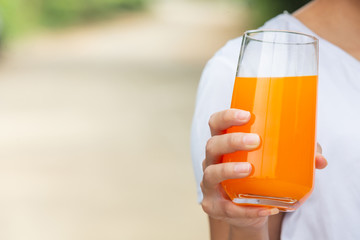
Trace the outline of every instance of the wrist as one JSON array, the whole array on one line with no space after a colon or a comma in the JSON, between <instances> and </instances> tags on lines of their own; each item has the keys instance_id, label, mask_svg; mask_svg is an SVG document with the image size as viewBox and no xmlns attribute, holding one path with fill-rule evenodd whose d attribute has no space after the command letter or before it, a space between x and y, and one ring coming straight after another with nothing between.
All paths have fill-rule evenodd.
<instances>
[{"instance_id":1,"label":"wrist","mask_svg":"<svg viewBox=\"0 0 360 240\"><path fill-rule=\"evenodd\" d=\"M266 224L262 224L262 226L256 227L244 227L230 226L230 229L229 240L240 240L244 239L249 240L268 240L269 238L268 225L266 221Z\"/></svg>"}]
</instances>

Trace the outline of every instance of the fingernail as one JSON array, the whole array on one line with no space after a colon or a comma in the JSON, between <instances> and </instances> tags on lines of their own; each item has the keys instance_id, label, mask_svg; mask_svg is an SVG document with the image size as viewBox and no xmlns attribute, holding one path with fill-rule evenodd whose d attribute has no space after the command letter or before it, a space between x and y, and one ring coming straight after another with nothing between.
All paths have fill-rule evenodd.
<instances>
[{"instance_id":1,"label":"fingernail","mask_svg":"<svg viewBox=\"0 0 360 240\"><path fill-rule=\"evenodd\" d=\"M275 208L271 208L273 209L268 209L262 210L258 212L258 216L263 217L277 214L279 213L279 209Z\"/></svg>"},{"instance_id":2,"label":"fingernail","mask_svg":"<svg viewBox=\"0 0 360 240\"><path fill-rule=\"evenodd\" d=\"M316 156L316 157L325 162L327 162L326 158L322 155L320 154Z\"/></svg>"},{"instance_id":3,"label":"fingernail","mask_svg":"<svg viewBox=\"0 0 360 240\"><path fill-rule=\"evenodd\" d=\"M279 209L277 208L273 208L271 209L270 210L270 215L274 215L279 213Z\"/></svg>"},{"instance_id":4,"label":"fingernail","mask_svg":"<svg viewBox=\"0 0 360 240\"><path fill-rule=\"evenodd\" d=\"M328 163L326 159L323 155L317 154L316 157L316 165L315 163L316 168L321 169L325 168L328 164Z\"/></svg>"},{"instance_id":5,"label":"fingernail","mask_svg":"<svg viewBox=\"0 0 360 240\"><path fill-rule=\"evenodd\" d=\"M250 112L241 110L240 110L236 113L236 117L240 120L247 120L250 116Z\"/></svg>"},{"instance_id":6,"label":"fingernail","mask_svg":"<svg viewBox=\"0 0 360 240\"><path fill-rule=\"evenodd\" d=\"M241 162L243 163L239 163L235 165L234 170L235 172L242 173L246 173L250 172L251 168L251 164L250 164L246 162Z\"/></svg>"},{"instance_id":7,"label":"fingernail","mask_svg":"<svg viewBox=\"0 0 360 240\"><path fill-rule=\"evenodd\" d=\"M260 141L260 139L258 135L256 134L246 134L243 138L244 143L249 146L255 146L259 145Z\"/></svg>"}]
</instances>

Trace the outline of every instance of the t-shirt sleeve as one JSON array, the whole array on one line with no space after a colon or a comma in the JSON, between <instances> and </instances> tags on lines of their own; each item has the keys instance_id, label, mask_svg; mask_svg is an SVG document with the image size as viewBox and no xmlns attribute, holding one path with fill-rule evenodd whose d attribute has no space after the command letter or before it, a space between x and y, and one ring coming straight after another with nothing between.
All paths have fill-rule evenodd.
<instances>
[{"instance_id":1,"label":"t-shirt sleeve","mask_svg":"<svg viewBox=\"0 0 360 240\"><path fill-rule=\"evenodd\" d=\"M231 99L237 64L236 59L234 62L234 57L230 58L218 53L207 63L200 80L197 94L195 112L193 118L191 134L191 152L194 172L196 180L198 202L201 203L203 196L200 188L200 184L203 175L202 166L202 162L205 157L205 147L207 142L210 137L210 130L208 124L209 119L212 114L216 112L230 108Z\"/></svg>"}]
</instances>

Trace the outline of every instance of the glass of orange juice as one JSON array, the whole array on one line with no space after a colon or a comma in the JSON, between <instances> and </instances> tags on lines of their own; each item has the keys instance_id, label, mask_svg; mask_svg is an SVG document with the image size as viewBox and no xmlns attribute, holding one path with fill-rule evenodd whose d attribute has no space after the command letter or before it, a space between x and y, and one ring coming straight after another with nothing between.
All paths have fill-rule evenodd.
<instances>
[{"instance_id":1,"label":"glass of orange juice","mask_svg":"<svg viewBox=\"0 0 360 240\"><path fill-rule=\"evenodd\" d=\"M276 207L283 211L293 211L299 207L312 192L314 180L316 133L317 78L318 72L318 40L314 37L303 33L275 30L257 30L244 32L231 103L231 108L243 109L251 112L251 119L246 125L230 127L226 133L241 132L259 134L261 141L260 146L252 151L241 151L224 155L222 159L223 162L249 162L252 166L252 172L248 177L241 179L232 179L222 182L223 188L234 203L241 205L250 205Z\"/></svg>"}]
</instances>

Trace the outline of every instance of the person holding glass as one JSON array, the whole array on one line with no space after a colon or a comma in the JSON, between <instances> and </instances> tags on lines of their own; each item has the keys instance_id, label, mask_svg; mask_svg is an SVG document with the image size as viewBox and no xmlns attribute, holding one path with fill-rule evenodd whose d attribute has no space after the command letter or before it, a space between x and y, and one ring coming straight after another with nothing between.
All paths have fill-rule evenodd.
<instances>
[{"instance_id":1,"label":"person holding glass","mask_svg":"<svg viewBox=\"0 0 360 240\"><path fill-rule=\"evenodd\" d=\"M230 239L281 239L285 240L338 239L360 239L360 230L358 226L358 219L360 196L360 182L357 178L360 168L360 128L358 124L360 120L360 42L360 0L314 0L291 15L286 12L268 21L261 29L275 29L294 32L299 32L314 36L319 39L319 73L317 94L317 135L316 139L319 143L315 160L316 168L325 168L328 160L329 166L324 170L316 172L314 189L310 197L295 211L291 213L278 212L281 207L271 207L235 205L225 193L221 184L230 179L245 179L254 172L254 166L246 162L235 163L231 162L218 164L224 154L241 153L250 153L262 146L262 137L250 131L238 132L225 132L232 127L241 127L253 121L253 113L244 109L229 109L237 67L241 38L230 41L209 61L203 73L199 86L192 130L192 155L195 174L198 185L198 200L209 217L211 240ZM303 152L293 153L285 155L290 159L297 159ZM293 163L295 168L300 164L300 159ZM321 146L324 150L327 160L321 154Z\"/></svg>"}]
</instances>

